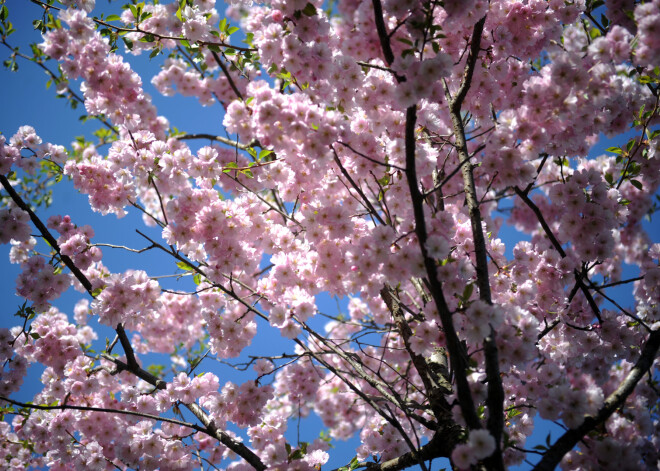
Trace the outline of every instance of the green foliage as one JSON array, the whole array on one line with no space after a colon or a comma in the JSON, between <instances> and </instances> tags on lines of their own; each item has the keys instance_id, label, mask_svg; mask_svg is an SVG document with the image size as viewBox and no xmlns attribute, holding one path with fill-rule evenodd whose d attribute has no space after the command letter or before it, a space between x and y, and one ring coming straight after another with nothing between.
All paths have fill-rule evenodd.
<instances>
[{"instance_id":1,"label":"green foliage","mask_svg":"<svg viewBox=\"0 0 660 471\"><path fill-rule=\"evenodd\" d=\"M153 375L158 378L162 378L164 376L165 372L165 366L161 364L151 364L147 366L147 371Z\"/></svg>"},{"instance_id":2,"label":"green foliage","mask_svg":"<svg viewBox=\"0 0 660 471\"><path fill-rule=\"evenodd\" d=\"M359 463L357 456L354 456L348 465L340 468L339 467L337 471L352 471L356 469L360 466Z\"/></svg>"},{"instance_id":3,"label":"green foliage","mask_svg":"<svg viewBox=\"0 0 660 471\"><path fill-rule=\"evenodd\" d=\"M14 314L14 316L22 318L27 321L29 321L35 318L36 317L36 313L32 307L27 305L27 299L23 304L23 305L19 307L18 311Z\"/></svg>"}]
</instances>

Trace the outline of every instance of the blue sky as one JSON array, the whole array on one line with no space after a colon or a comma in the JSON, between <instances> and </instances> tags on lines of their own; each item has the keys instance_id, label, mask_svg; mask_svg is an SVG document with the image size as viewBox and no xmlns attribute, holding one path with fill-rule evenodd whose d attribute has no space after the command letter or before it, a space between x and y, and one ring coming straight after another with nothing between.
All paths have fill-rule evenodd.
<instances>
[{"instance_id":1,"label":"blue sky","mask_svg":"<svg viewBox=\"0 0 660 471\"><path fill-rule=\"evenodd\" d=\"M43 141L69 146L76 136L85 135L89 138L99 124L93 120L83 124L78 120L84 109L71 110L65 100L55 98L54 88L46 89L47 76L35 65L19 59L19 70L15 74L0 68L0 101L4 109L0 116L0 130L8 139L22 125L32 125ZM140 215L135 211L129 211L128 216L119 220L113 215L103 216L90 210L85 195L78 194L66 180L56 187L54 206L47 209L41 208L36 212L44 220L55 214L70 214L77 225L90 224L96 231L95 242L125 245L136 248L145 247L144 241L133 229L145 230ZM171 125L188 132L222 134L222 106L201 107L195 98L180 97L170 98L160 96L149 81L162 61L159 57L150 61L146 53L141 56L125 56L142 78L145 91L150 94L160 114L168 118ZM137 255L104 247L104 264L114 272L122 272L128 268L143 268L152 276L172 274L175 270L174 263L151 251ZM13 326L20 322L12 315L23 301L14 294L14 281L20 269L8 262L9 246L0 246L0 298L3 302L0 308L0 326ZM31 21L40 15L40 8L25 0L7 0L7 7L17 32L8 38L8 42L27 52L26 44L40 41L40 34L32 29ZM282 340L279 335L269 336L262 334L248 351L249 355L268 351L273 354L293 351L291 344ZM238 382L249 378L249 374L240 374L211 360L205 360L200 369L210 369L218 374L222 380L231 379ZM331 453L331 461L326 469L346 464L351 458L357 442L353 440L346 446L338 442L341 453ZM23 391L13 397L28 401L39 388L39 369L32 368ZM71 289L56 304L58 308L72 317L73 304L82 296ZM312 418L301 429L301 441L312 441L321 429L320 420ZM500 235L508 247L508 254L521 235L512 228L506 226ZM178 283L172 279L162 279L161 286L183 289L190 286L188 279ZM329 313L337 313L337 304L326 296L319 307ZM659 241L660 225L657 217L647 227L653 239ZM533 441L545 441L548 427L540 427ZM104 344L104 336L114 337L111 330L99 328L100 345ZM603 141L591 153L597 155L613 143ZM5 60L11 51L0 44L0 59ZM289 437L293 443L296 439L296 426L291 423ZM104 0L97 0L98 6L103 9L108 5ZM158 231L152 229L149 233L158 238ZM629 296L623 305L630 305L632 300ZM345 307L346 299L340 301L340 306ZM620 291L623 296L627 290L623 286ZM112 9L117 10L117 3L113 2ZM633 269L629 274L636 275Z\"/></svg>"}]
</instances>

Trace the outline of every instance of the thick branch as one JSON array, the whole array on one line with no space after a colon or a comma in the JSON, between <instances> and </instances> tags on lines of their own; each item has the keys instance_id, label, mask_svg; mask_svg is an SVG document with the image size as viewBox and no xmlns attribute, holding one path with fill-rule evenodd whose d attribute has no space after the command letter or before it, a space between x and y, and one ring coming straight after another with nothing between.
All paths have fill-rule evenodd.
<instances>
[{"instance_id":1,"label":"thick branch","mask_svg":"<svg viewBox=\"0 0 660 471\"><path fill-rule=\"evenodd\" d=\"M415 143L416 105L407 108L406 115L405 144L406 164L406 174L413 207L415 222L415 230L425 266L431 293L439 313L446 338L451 365L455 376L458 400L464 420L470 429L482 428L477 414L466 374L466 370L468 365L467 358L459 339L453 322L452 315L444 297L441 284L438 279L436 263L428 254L426 247L427 236L423 204L423 197L419 189L415 161Z\"/></svg>"},{"instance_id":2,"label":"thick branch","mask_svg":"<svg viewBox=\"0 0 660 471\"><path fill-rule=\"evenodd\" d=\"M453 449L458 442L451 436L447 436L439 433L434 436L430 442L423 446L415 453L409 452L397 457L381 463L368 463L365 468L370 471L398 471L416 465L420 459L424 461L440 457L449 457Z\"/></svg>"},{"instance_id":3,"label":"thick branch","mask_svg":"<svg viewBox=\"0 0 660 471\"><path fill-rule=\"evenodd\" d=\"M578 428L567 430L552 446L544 455L540 462L534 467L533 471L551 471L555 469L565 454L571 450L585 435L607 420L616 410L622 406L627 398L633 391L637 384L651 367L660 346L660 331L654 331L649 336L643 348L640 357L631 371L618 387L605 401L603 406L595 416L586 416L584 421Z\"/></svg>"},{"instance_id":4,"label":"thick branch","mask_svg":"<svg viewBox=\"0 0 660 471\"><path fill-rule=\"evenodd\" d=\"M214 422L197 403L184 404L205 426L204 432L208 433L214 437L224 445L248 462L254 469L261 471L267 469L256 454L242 443L233 438L223 431L217 428Z\"/></svg>"},{"instance_id":5,"label":"thick branch","mask_svg":"<svg viewBox=\"0 0 660 471\"><path fill-rule=\"evenodd\" d=\"M0 175L0 182L18 207L28 213L32 222L44 238L56 252L64 263L92 297L94 297L92 284L68 256L62 254L57 241L40 219L15 191L5 176ZM116 328L117 333L124 349L129 365L134 366L138 366L133 349L130 343L121 323Z\"/></svg>"},{"instance_id":6,"label":"thick branch","mask_svg":"<svg viewBox=\"0 0 660 471\"><path fill-rule=\"evenodd\" d=\"M436 419L440 425L440 429L449 432L449 429L456 427L452 417L451 408L444 395L451 394L451 386L444 378L438 378L434 375L425 358L420 355L413 352L410 346L410 338L413 334L401 308L400 302L396 296L392 287L386 284L380 293L382 298L390 311L414 366L423 382L430 405Z\"/></svg>"},{"instance_id":7,"label":"thick branch","mask_svg":"<svg viewBox=\"0 0 660 471\"><path fill-rule=\"evenodd\" d=\"M469 53L464 71L463 79L458 91L455 96L450 102L450 110L453 111L460 112L462 104L470 88L476 62L479 53L484 25L486 20L486 15L474 25Z\"/></svg>"},{"instance_id":8,"label":"thick branch","mask_svg":"<svg viewBox=\"0 0 660 471\"><path fill-rule=\"evenodd\" d=\"M387 64L391 65L394 60L394 55L390 43L389 37L383 17L383 12L380 0L372 0L374 12L374 17L377 30L382 51ZM398 76L396 80L399 80Z\"/></svg>"},{"instance_id":9,"label":"thick branch","mask_svg":"<svg viewBox=\"0 0 660 471\"><path fill-rule=\"evenodd\" d=\"M503 405L504 401L504 392L500 375L495 332L491 326L490 332L484 342L485 364L488 386L487 404L488 408L488 429L495 439L497 447L496 451L489 459L489 468L498 469L505 469L501 457L500 445L504 421ZM472 164L461 165L466 201L469 212L475 250L477 285L479 289L480 299L490 304L492 303L488 270L488 262L486 245L482 225L482 218L477 197ZM471 85L471 81L478 57L483 29L487 17L483 17L474 26L469 53L466 64L461 85L455 97L451 97L448 86L445 81L445 93L449 103L449 109L454 129L455 145L461 162L469 161L470 157L467 146L465 130L461 113L461 107Z\"/></svg>"},{"instance_id":10,"label":"thick branch","mask_svg":"<svg viewBox=\"0 0 660 471\"><path fill-rule=\"evenodd\" d=\"M14 202L19 208L28 213L32 222L46 240L57 253L62 261L69 269L92 297L92 284L67 255L61 254L57 241L43 223L38 217L16 192L8 180L4 175L0 175L0 182L8 193Z\"/></svg>"}]
</instances>

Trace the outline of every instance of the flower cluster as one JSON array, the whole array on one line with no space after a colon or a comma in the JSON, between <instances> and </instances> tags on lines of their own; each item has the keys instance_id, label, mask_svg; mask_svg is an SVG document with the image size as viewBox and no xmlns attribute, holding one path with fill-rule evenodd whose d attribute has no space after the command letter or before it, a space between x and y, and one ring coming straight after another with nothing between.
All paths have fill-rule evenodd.
<instances>
[{"instance_id":1,"label":"flower cluster","mask_svg":"<svg viewBox=\"0 0 660 471\"><path fill-rule=\"evenodd\" d=\"M16 207L0 210L0 244L6 244L12 240L20 243L26 241L30 238L30 227L29 222L30 218L28 213Z\"/></svg>"},{"instance_id":2,"label":"flower cluster","mask_svg":"<svg viewBox=\"0 0 660 471\"><path fill-rule=\"evenodd\" d=\"M99 262L102 257L102 252L98 247L90 246L90 240L94 235L94 231L91 227L87 225L79 227L72 223L70 216L63 216L57 215L49 218L48 223L48 227L60 233L60 236L57 241L60 249L60 253L71 258L76 266L83 271L89 268L92 263Z\"/></svg>"},{"instance_id":3,"label":"flower cluster","mask_svg":"<svg viewBox=\"0 0 660 471\"><path fill-rule=\"evenodd\" d=\"M56 167L85 195L94 211L124 215L129 207L141 211L144 222L160 231L145 250L171 256L169 267L178 266L176 291L163 288L143 270L107 271L90 226L77 227L69 216L51 216L46 226L58 235L52 263L40 253L19 201L0 208L0 243L11 243L10 260L23 268L16 283L18 294L32 303L37 316L11 331L0 331L0 390L15 393L29 363L44 364L43 387L32 403L75 406L70 410L38 410L0 425L0 468L30 461L57 469L192 469L200 460L235 471L251 469L256 460L271 469L316 470L329 461L327 440L358 438L357 460L385 463L436 437L457 445L446 453L458 470L481 465L492 456L509 467L526 459L525 444L540 420L557 420L576 431L588 416L603 418L562 461L565 469L591 469L604 466L653 469L658 459L657 390L646 383L627 388L640 354L657 371L651 351L660 321L660 246L651 242L641 223L660 185L658 122L658 1L607 0L606 21L594 19L593 2L553 0L500 1L338 0L329 13L320 0L233 1L228 13L248 32L244 47L231 43L234 28L221 19L212 0L131 5L118 17L90 18L91 0L67 1L57 20L47 22L41 50L61 66L58 94L82 79L82 99L88 115L103 117L116 133L99 145L74 143L71 158L64 147L42 142L32 127L23 126L8 141L0 135L0 174L9 181ZM179 132L158 115L138 76L114 47L120 35L133 53L168 54L151 83L165 96L178 94L224 108L224 131L210 135ZM91 300L80 300L72 311L76 326L49 303L76 281L57 264L70 259L91 283ZM286 438L290 422L314 415L320 418L329 435L294 447ZM193 373L207 356L255 375L250 379L215 372ZM628 131L634 119L630 144L607 148L607 155L590 156L601 134L612 138ZM117 331L118 341L97 349L90 315ZM151 352L171 354L172 369L142 366ZM479 423L481 412L503 415L505 430L485 430L498 420ZM613 414L602 406L621 387L629 389ZM504 239L504 223L529 236L521 242ZM182 409L199 427L165 418ZM622 303L611 293L627 284L633 297ZM326 297L351 298L330 313ZM257 334L283 336L264 342Z\"/></svg>"},{"instance_id":4,"label":"flower cluster","mask_svg":"<svg viewBox=\"0 0 660 471\"><path fill-rule=\"evenodd\" d=\"M471 465L475 464L480 460L489 456L495 451L496 445L495 439L490 434L487 430L481 429L470 431L467 443L457 445L452 453L452 460L459 469L468 469Z\"/></svg>"},{"instance_id":5,"label":"flower cluster","mask_svg":"<svg viewBox=\"0 0 660 471\"><path fill-rule=\"evenodd\" d=\"M130 270L121 275L115 273L105 280L103 290L95 299L92 304L92 310L94 314L99 316L101 323L113 327L120 323L130 323L139 322L140 317L157 308L160 290L157 282L149 278L146 272Z\"/></svg>"},{"instance_id":6,"label":"flower cluster","mask_svg":"<svg viewBox=\"0 0 660 471\"><path fill-rule=\"evenodd\" d=\"M59 298L61 294L69 288L71 284L71 276L45 262L44 258L38 255L34 255L21 263L21 267L22 271L19 275L16 281L16 291L18 295L33 302L33 307L38 311L48 307L50 301Z\"/></svg>"},{"instance_id":7,"label":"flower cluster","mask_svg":"<svg viewBox=\"0 0 660 471\"><path fill-rule=\"evenodd\" d=\"M660 2L655 1L637 5L634 10L634 17L639 39L639 44L635 52L635 62L643 66L650 66L652 67L660 65L660 41L658 38L657 32L660 25Z\"/></svg>"}]
</instances>

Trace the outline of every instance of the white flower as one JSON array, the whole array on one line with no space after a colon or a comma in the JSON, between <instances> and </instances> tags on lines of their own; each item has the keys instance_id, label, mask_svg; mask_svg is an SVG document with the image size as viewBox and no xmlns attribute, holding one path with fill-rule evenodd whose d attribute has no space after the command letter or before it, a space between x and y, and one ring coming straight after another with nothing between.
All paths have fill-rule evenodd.
<instances>
[{"instance_id":1,"label":"white flower","mask_svg":"<svg viewBox=\"0 0 660 471\"><path fill-rule=\"evenodd\" d=\"M311 466L317 466L325 464L329 460L329 455L327 452L317 449L306 455L303 459L306 462Z\"/></svg>"},{"instance_id":2,"label":"white flower","mask_svg":"<svg viewBox=\"0 0 660 471\"><path fill-rule=\"evenodd\" d=\"M471 431L469 437L468 444L472 451L473 455L477 460L485 458L489 456L495 451L496 445L495 440L486 429L480 429Z\"/></svg>"}]
</instances>

